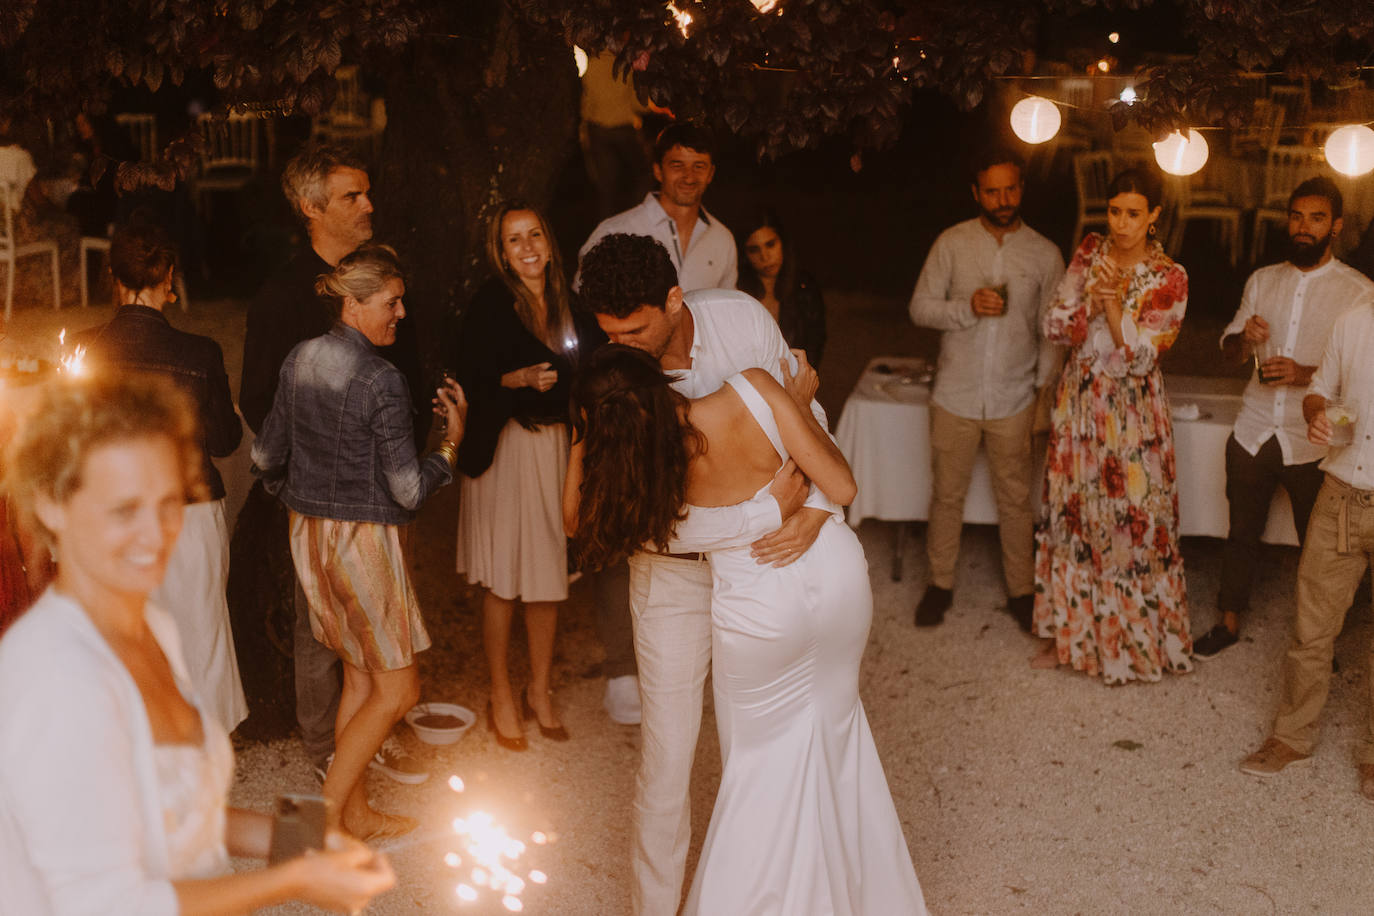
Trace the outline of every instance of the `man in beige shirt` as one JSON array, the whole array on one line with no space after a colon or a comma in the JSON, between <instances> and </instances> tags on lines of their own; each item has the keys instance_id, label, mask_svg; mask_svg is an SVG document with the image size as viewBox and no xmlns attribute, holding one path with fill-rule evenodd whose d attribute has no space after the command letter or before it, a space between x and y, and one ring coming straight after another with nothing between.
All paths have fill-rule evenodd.
<instances>
[{"instance_id":1,"label":"man in beige shirt","mask_svg":"<svg viewBox=\"0 0 1374 916\"><path fill-rule=\"evenodd\" d=\"M1021 158L1011 149L987 149L975 160L972 193L981 213L944 231L930 249L908 308L913 323L942 331L938 370L930 404L933 483L927 538L930 581L915 613L916 626L938 625L952 602L965 497L979 444L986 450L997 506L1009 611L1023 630L1030 632L1034 584L1031 500L1031 433L1036 393L1054 367L1054 349L1041 339L1041 319L1064 272L1064 262L1056 245L1021 221L1020 205L1023 186Z\"/></svg>"}]
</instances>

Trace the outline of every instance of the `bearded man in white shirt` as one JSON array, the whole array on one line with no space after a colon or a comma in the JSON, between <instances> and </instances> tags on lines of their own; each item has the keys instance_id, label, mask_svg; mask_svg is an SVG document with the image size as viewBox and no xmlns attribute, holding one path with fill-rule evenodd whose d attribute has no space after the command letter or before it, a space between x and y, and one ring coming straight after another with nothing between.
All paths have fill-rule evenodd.
<instances>
[{"instance_id":1,"label":"bearded man in white shirt","mask_svg":"<svg viewBox=\"0 0 1374 916\"><path fill-rule=\"evenodd\" d=\"M711 647L711 572L703 550L751 544L758 563L784 566L798 559L814 542L826 517L839 511L816 490L807 495L802 480L790 463L769 491L740 506L716 508L694 507L677 527L668 553L641 551L630 558L630 597L642 708L642 750L633 803L632 910L639 916L671 916L679 909L690 835L690 776L699 729ZM759 302L735 289L682 290L667 251L654 238L614 233L600 241L583 259L581 300L613 343L635 347L657 358L678 393L692 399L717 391L727 378L749 367L768 370L799 402L809 401L817 379L802 350L789 350L776 323ZM828 427L824 411L812 399L809 405L824 429ZM575 528L575 519L567 516L569 497L565 493L565 521ZM569 488L582 476L570 468Z\"/></svg>"},{"instance_id":2,"label":"bearded man in white shirt","mask_svg":"<svg viewBox=\"0 0 1374 916\"><path fill-rule=\"evenodd\" d=\"M939 364L930 405L932 465L932 495L926 541L931 578L914 614L917 627L939 625L952 602L965 498L980 443L986 451L998 513L1003 570L1010 613L1024 631L1030 631L1034 597L1033 528L1031 505L1031 435L1037 389L1048 383L1055 364L1055 349L1043 341L1039 327L1065 269L1058 247L1022 222L1020 211L1023 182L1021 157L1010 149L989 148L974 161L972 191L980 215L946 229L931 247L908 307L913 324L942 330Z\"/></svg>"},{"instance_id":3,"label":"bearded man in white shirt","mask_svg":"<svg viewBox=\"0 0 1374 916\"><path fill-rule=\"evenodd\" d=\"M1217 603L1222 620L1194 643L1194 656L1209 659L1238 641L1239 617L1248 611L1251 584L1257 572L1260 543L1274 491L1281 484L1288 493L1300 545L1323 479L1319 465L1326 448L1308 441L1301 401L1337 317L1374 294L1374 284L1360 272L1334 258L1329 246L1342 229L1343 199L1338 187L1324 176L1304 180L1290 195L1288 260L1256 270L1247 281L1239 310L1220 338L1224 358L1236 364L1253 358L1258 370L1245 389L1242 407L1226 446L1227 494L1231 527L1223 554Z\"/></svg>"},{"instance_id":4,"label":"bearded man in white shirt","mask_svg":"<svg viewBox=\"0 0 1374 916\"><path fill-rule=\"evenodd\" d=\"M1321 466L1326 475L1312 514L1298 570L1296 617L1282 673L1281 699L1270 738L1239 765L1242 772L1266 777L1312 757L1318 736L1320 716L1329 693L1334 645L1358 586L1374 557L1374 305L1368 299L1337 318L1303 403L1310 441L1328 449ZM1374 804L1374 703L1370 703L1363 734L1356 748L1360 796Z\"/></svg>"}]
</instances>

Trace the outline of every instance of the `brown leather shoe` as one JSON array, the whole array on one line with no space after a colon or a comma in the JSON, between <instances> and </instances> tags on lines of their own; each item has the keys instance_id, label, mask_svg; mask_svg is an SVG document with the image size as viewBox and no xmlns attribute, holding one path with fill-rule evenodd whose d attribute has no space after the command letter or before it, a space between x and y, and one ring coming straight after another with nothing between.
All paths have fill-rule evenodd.
<instances>
[{"instance_id":1,"label":"brown leather shoe","mask_svg":"<svg viewBox=\"0 0 1374 916\"><path fill-rule=\"evenodd\" d=\"M1374 804L1374 764L1367 763L1363 763L1358 766L1359 779L1360 779L1359 791L1362 798L1367 802Z\"/></svg>"},{"instance_id":2,"label":"brown leather shoe","mask_svg":"<svg viewBox=\"0 0 1374 916\"><path fill-rule=\"evenodd\" d=\"M1289 766L1310 762L1310 755L1302 754L1275 737L1270 736L1259 749L1240 762L1239 767L1240 771L1247 774L1264 777L1275 775Z\"/></svg>"}]
</instances>

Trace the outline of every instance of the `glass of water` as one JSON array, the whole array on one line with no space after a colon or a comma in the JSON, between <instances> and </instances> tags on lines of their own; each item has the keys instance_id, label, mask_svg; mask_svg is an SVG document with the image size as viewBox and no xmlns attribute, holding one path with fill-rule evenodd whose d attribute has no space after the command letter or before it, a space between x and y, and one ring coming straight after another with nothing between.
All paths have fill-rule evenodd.
<instances>
[{"instance_id":1,"label":"glass of water","mask_svg":"<svg viewBox=\"0 0 1374 916\"><path fill-rule=\"evenodd\" d=\"M1332 428L1330 445L1334 447L1342 447L1353 444L1357 413L1356 406L1349 401L1339 398L1328 399L1325 408L1325 414Z\"/></svg>"}]
</instances>

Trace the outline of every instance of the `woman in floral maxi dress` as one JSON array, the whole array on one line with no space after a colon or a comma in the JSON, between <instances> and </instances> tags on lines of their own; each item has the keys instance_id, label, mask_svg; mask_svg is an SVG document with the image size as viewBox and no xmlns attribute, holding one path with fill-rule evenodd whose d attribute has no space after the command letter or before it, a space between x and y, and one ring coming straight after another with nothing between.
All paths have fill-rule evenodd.
<instances>
[{"instance_id":1,"label":"woman in floral maxi dress","mask_svg":"<svg viewBox=\"0 0 1374 916\"><path fill-rule=\"evenodd\" d=\"M1179 548L1175 458L1169 407L1157 361L1178 335L1187 301L1187 276L1152 237L1160 211L1159 179L1144 170L1131 169L1116 177L1109 192L1109 235L1089 234L1080 245L1043 323L1046 339L1071 348L1054 400L1043 504L1048 516L1036 530L1035 632L1047 640L1044 651L1032 661L1037 668L1067 664L1112 684L1160 679L1162 671L1181 673L1191 670L1191 641L1183 563Z\"/></svg>"}]
</instances>

